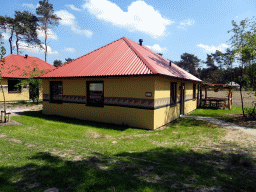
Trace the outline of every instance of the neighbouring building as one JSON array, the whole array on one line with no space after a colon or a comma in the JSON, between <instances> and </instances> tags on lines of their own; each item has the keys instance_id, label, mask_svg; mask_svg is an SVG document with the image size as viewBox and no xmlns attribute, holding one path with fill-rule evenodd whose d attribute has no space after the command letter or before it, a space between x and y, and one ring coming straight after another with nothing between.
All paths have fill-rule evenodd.
<instances>
[{"instance_id":1,"label":"neighbouring building","mask_svg":"<svg viewBox=\"0 0 256 192\"><path fill-rule=\"evenodd\" d=\"M45 70L46 71L51 70L55 68L53 65L51 65L36 57L32 57L27 55L18 55L12 54L4 58L4 62L0 63L1 65L1 71L2 83L6 101L11 101L30 100L32 92L30 87L28 86L16 86L20 81L26 79L27 77L28 76L24 76L24 72L28 73L33 70L37 68L41 71L41 70ZM2 91L0 88L0 101L4 101ZM42 94L43 93L38 90L39 98L42 99Z\"/></svg>"},{"instance_id":2,"label":"neighbouring building","mask_svg":"<svg viewBox=\"0 0 256 192\"><path fill-rule=\"evenodd\" d=\"M98 49L76 59L40 76L43 80L43 114L57 115L98 122L112 123L134 127L149 129L155 129L164 125L175 119L179 118L180 114L186 114L197 108L197 85L201 80L151 50L142 44L142 40L138 43L123 37Z\"/></svg>"}]
</instances>

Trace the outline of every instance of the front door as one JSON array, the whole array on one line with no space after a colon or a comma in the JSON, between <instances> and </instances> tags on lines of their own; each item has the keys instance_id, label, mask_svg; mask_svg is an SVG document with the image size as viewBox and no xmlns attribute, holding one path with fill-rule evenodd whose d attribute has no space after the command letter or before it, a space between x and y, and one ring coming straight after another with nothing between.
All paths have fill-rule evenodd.
<instances>
[{"instance_id":1,"label":"front door","mask_svg":"<svg viewBox=\"0 0 256 192\"><path fill-rule=\"evenodd\" d=\"M37 87L30 83L29 86L29 100L31 100L35 101L36 98L39 97L39 89Z\"/></svg>"},{"instance_id":2,"label":"front door","mask_svg":"<svg viewBox=\"0 0 256 192\"><path fill-rule=\"evenodd\" d=\"M185 83L181 83L180 92L180 114L183 115L184 113L184 97Z\"/></svg>"}]
</instances>

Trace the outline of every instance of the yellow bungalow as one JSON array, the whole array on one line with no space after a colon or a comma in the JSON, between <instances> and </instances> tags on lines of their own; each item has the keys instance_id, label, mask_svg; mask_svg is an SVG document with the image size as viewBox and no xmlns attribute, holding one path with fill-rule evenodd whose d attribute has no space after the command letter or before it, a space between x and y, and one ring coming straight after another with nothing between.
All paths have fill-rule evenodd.
<instances>
[{"instance_id":1,"label":"yellow bungalow","mask_svg":"<svg viewBox=\"0 0 256 192\"><path fill-rule=\"evenodd\" d=\"M162 126L175 119L179 118L180 114L186 114L197 108L197 85L201 80L167 60L160 55L142 45L142 39L139 44L127 38L123 37L94 51L65 64L39 77L43 79L43 114L57 115L85 120L117 124L153 130Z\"/></svg>"},{"instance_id":2,"label":"yellow bungalow","mask_svg":"<svg viewBox=\"0 0 256 192\"><path fill-rule=\"evenodd\" d=\"M26 76L23 76L24 72L28 73L30 71L34 70L34 68L38 68L40 71L43 70L50 70L55 68L55 67L51 65L36 57L32 57L27 55L23 56L24 55L18 55L12 54L4 58L4 62L0 63L1 65L1 74L2 80L3 90L5 94L5 101L9 101L30 100L31 96L31 90L29 86L25 87L20 86L16 86L20 81L27 78ZM4 101L2 91L0 88L0 102ZM42 94L43 93L38 91L39 97L41 100L42 98Z\"/></svg>"}]
</instances>

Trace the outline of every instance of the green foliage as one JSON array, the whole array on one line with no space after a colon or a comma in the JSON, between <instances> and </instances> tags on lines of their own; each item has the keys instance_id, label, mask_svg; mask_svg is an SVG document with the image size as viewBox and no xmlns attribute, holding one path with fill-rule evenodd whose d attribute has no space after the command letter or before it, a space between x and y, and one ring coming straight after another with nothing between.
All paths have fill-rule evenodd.
<instances>
[{"instance_id":1,"label":"green foliage","mask_svg":"<svg viewBox=\"0 0 256 192\"><path fill-rule=\"evenodd\" d=\"M37 25L38 20L36 16L27 11L15 11L14 20L14 30L16 37L16 42L17 54L19 54L19 41L21 41L21 40L28 43L31 47L32 44L39 45L40 45L41 41L38 38L37 30L38 24Z\"/></svg>"},{"instance_id":2,"label":"green foliage","mask_svg":"<svg viewBox=\"0 0 256 192\"><path fill-rule=\"evenodd\" d=\"M184 69L190 73L196 76L198 76L198 73L196 69L197 69L199 65L200 59L196 58L198 57L193 54L185 53L184 52L181 56L181 60L179 61L174 62L180 67Z\"/></svg>"},{"instance_id":3,"label":"green foliage","mask_svg":"<svg viewBox=\"0 0 256 192\"><path fill-rule=\"evenodd\" d=\"M256 111L255 107L253 108L244 108L246 115L251 116L256 116Z\"/></svg>"},{"instance_id":4,"label":"green foliage","mask_svg":"<svg viewBox=\"0 0 256 192\"><path fill-rule=\"evenodd\" d=\"M54 12L53 5L48 2L48 0L42 0L44 1L39 1L39 5L36 9L36 14L40 16L38 18L41 25L40 24L40 29L44 31L45 35L45 63L47 60L47 39L48 33L47 35L48 28L52 26L56 26L59 24L59 20L61 20L62 19L56 16L58 15L54 14Z\"/></svg>"},{"instance_id":5,"label":"green foliage","mask_svg":"<svg viewBox=\"0 0 256 192\"><path fill-rule=\"evenodd\" d=\"M29 86L30 91L31 95L31 100L32 98L33 103L37 103L38 105L39 99L39 92L42 88L42 79L35 78L37 77L44 73L48 71L49 70L39 70L38 63L37 65L35 61L34 60L32 64L33 65L25 67L28 69L24 70L23 71L22 77L23 76L27 77L26 78L26 79L21 81L18 85L23 86Z\"/></svg>"},{"instance_id":6,"label":"green foliage","mask_svg":"<svg viewBox=\"0 0 256 192\"><path fill-rule=\"evenodd\" d=\"M13 50L12 43L13 35L17 36L16 37L16 42L17 54L19 54L19 41L21 40L30 44L36 44L36 45L40 44L40 39L39 41L36 29L37 31L38 23L37 25L38 20L36 16L31 13L27 11L15 11L14 18L13 18L6 16L5 17L1 16L0 17L0 28L5 31L10 32L10 37L9 39L11 55Z\"/></svg>"},{"instance_id":7,"label":"green foliage","mask_svg":"<svg viewBox=\"0 0 256 192\"><path fill-rule=\"evenodd\" d=\"M65 58L65 63L72 61L74 59L69 58Z\"/></svg>"},{"instance_id":8,"label":"green foliage","mask_svg":"<svg viewBox=\"0 0 256 192\"><path fill-rule=\"evenodd\" d=\"M58 59L54 60L53 65L53 66L57 67L62 65L63 64L61 60L56 60Z\"/></svg>"},{"instance_id":9,"label":"green foliage","mask_svg":"<svg viewBox=\"0 0 256 192\"><path fill-rule=\"evenodd\" d=\"M56 26L60 23L57 22L62 18L57 17L56 13L55 15L54 13L53 4L51 4L47 1L49 0L42 0L44 1L39 1L39 5L36 9L36 14L42 17L39 17L39 21L45 25L42 27L52 26Z\"/></svg>"}]
</instances>

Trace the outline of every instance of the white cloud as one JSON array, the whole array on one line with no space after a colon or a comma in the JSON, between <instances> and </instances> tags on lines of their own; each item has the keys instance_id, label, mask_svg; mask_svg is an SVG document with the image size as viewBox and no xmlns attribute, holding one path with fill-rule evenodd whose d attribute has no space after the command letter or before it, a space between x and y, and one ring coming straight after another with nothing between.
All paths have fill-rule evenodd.
<instances>
[{"instance_id":1,"label":"white cloud","mask_svg":"<svg viewBox=\"0 0 256 192\"><path fill-rule=\"evenodd\" d=\"M147 45L145 46L152 50L158 53L164 53L162 52L167 51L167 48L163 47L165 48L160 47L160 45L156 44L152 45L154 46L149 46Z\"/></svg>"},{"instance_id":2,"label":"white cloud","mask_svg":"<svg viewBox=\"0 0 256 192\"><path fill-rule=\"evenodd\" d=\"M194 25L195 21L190 19L186 20L182 22L179 23L181 24L177 27L180 28L186 29L186 26L190 26Z\"/></svg>"},{"instance_id":3,"label":"white cloud","mask_svg":"<svg viewBox=\"0 0 256 192\"><path fill-rule=\"evenodd\" d=\"M24 42L20 42L19 44L19 48L22 49L29 50L29 51L38 53L40 52L44 52L45 46L44 44L41 44L41 48L39 45L32 45ZM58 52L56 51L52 51L51 47L49 46L47 46L47 53L50 54L58 54Z\"/></svg>"},{"instance_id":4,"label":"white cloud","mask_svg":"<svg viewBox=\"0 0 256 192\"><path fill-rule=\"evenodd\" d=\"M76 7L72 4L70 5L65 5L68 7L72 9L73 10L81 12L83 10Z\"/></svg>"},{"instance_id":5,"label":"white cloud","mask_svg":"<svg viewBox=\"0 0 256 192\"><path fill-rule=\"evenodd\" d=\"M4 32L5 33L1 33L2 37L2 39L7 40L11 37L10 36L9 34Z\"/></svg>"},{"instance_id":6,"label":"white cloud","mask_svg":"<svg viewBox=\"0 0 256 192\"><path fill-rule=\"evenodd\" d=\"M76 51L75 48L73 48L67 47L63 49L67 52L74 53Z\"/></svg>"},{"instance_id":7,"label":"white cloud","mask_svg":"<svg viewBox=\"0 0 256 192\"><path fill-rule=\"evenodd\" d=\"M223 51L231 46L228 45L226 44L221 44L218 46L210 45L212 46L207 45L200 44L196 45L201 48L205 49L206 52L215 52L216 50Z\"/></svg>"},{"instance_id":8,"label":"white cloud","mask_svg":"<svg viewBox=\"0 0 256 192\"><path fill-rule=\"evenodd\" d=\"M143 1L137 1L133 2L128 8L128 12L124 12L120 7L113 3L107 0L88 0L82 7L87 10L93 15L95 15L98 19L106 21L111 23L114 25L126 28L130 31L139 31L144 33L149 34L156 38L164 35L166 30L166 26L170 25L175 22L164 18L163 18L161 14L151 6L147 4Z\"/></svg>"},{"instance_id":9,"label":"white cloud","mask_svg":"<svg viewBox=\"0 0 256 192\"><path fill-rule=\"evenodd\" d=\"M58 38L58 36L50 29L48 29L47 32L47 38L52 39L53 39L57 40ZM45 34L43 30L41 30L37 29L38 36L41 37L45 37Z\"/></svg>"},{"instance_id":10,"label":"white cloud","mask_svg":"<svg viewBox=\"0 0 256 192\"><path fill-rule=\"evenodd\" d=\"M60 10L55 12L57 16L61 18L63 20L60 20L60 24L67 26L70 26L72 31L77 34L84 35L89 38L93 35L93 32L89 30L81 29L80 28L77 24L75 19L76 19L74 15L65 10Z\"/></svg>"},{"instance_id":11,"label":"white cloud","mask_svg":"<svg viewBox=\"0 0 256 192\"><path fill-rule=\"evenodd\" d=\"M31 9L35 9L40 5L38 4L36 5L24 3L22 5L23 7L27 7Z\"/></svg>"}]
</instances>

